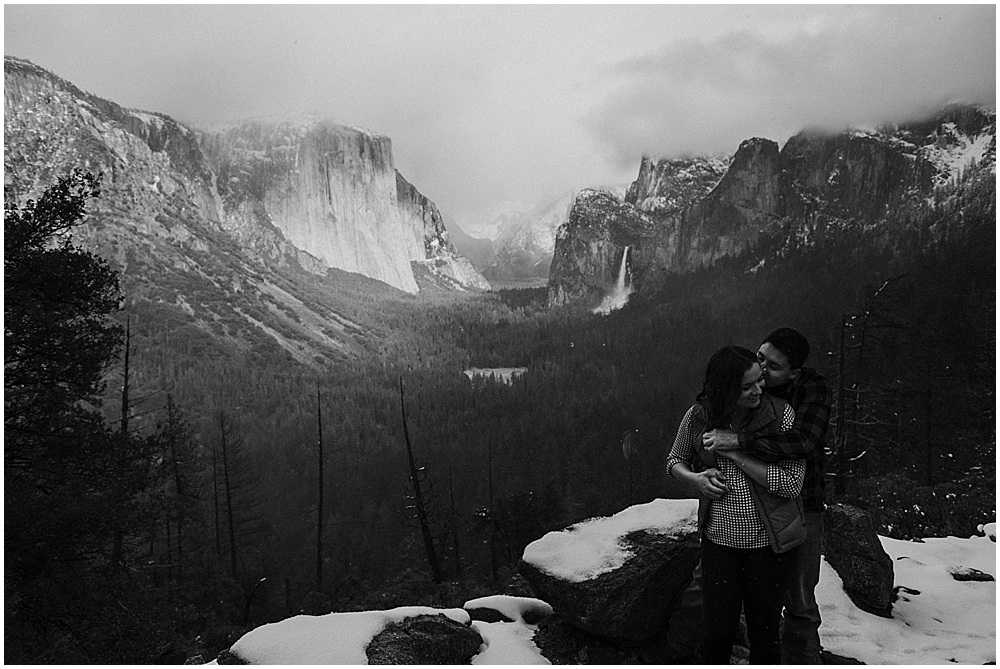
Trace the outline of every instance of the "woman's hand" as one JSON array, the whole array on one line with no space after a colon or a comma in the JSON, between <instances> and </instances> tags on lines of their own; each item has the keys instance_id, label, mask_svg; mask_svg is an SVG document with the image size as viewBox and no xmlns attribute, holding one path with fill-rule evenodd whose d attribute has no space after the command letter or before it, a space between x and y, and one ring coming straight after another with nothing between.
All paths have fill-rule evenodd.
<instances>
[{"instance_id":1,"label":"woman's hand","mask_svg":"<svg viewBox=\"0 0 1000 669\"><path fill-rule=\"evenodd\" d=\"M711 468L701 472L697 473L692 477L691 482L699 494L714 500L720 499L728 490L725 480L725 476L716 468Z\"/></svg>"}]
</instances>

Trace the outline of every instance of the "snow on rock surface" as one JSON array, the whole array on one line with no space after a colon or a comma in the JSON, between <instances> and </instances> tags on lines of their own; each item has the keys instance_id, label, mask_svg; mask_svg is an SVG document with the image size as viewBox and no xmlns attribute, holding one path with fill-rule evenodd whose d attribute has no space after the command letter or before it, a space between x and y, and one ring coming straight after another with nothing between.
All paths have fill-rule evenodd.
<instances>
[{"instance_id":1,"label":"snow on rock surface","mask_svg":"<svg viewBox=\"0 0 1000 669\"><path fill-rule=\"evenodd\" d=\"M532 639L535 632L535 626L513 623L486 623L475 621L471 625L484 639L483 649L472 660L472 665L546 665L551 663L542 656Z\"/></svg>"},{"instance_id":2,"label":"snow on rock surface","mask_svg":"<svg viewBox=\"0 0 1000 669\"><path fill-rule=\"evenodd\" d=\"M505 622L489 623L478 621L472 622L473 628L484 638L484 644L480 652L473 658L472 663L484 665L505 664L523 665L528 664L550 664L542 655L532 639L538 626L524 622L526 618L541 618L552 614L552 607L543 601L533 598L496 595L479 598L466 602L463 608L467 610L482 608L496 610L514 622L509 623Z\"/></svg>"},{"instance_id":3,"label":"snow on rock surface","mask_svg":"<svg viewBox=\"0 0 1000 669\"><path fill-rule=\"evenodd\" d=\"M471 600L465 603L463 609L468 610L482 608L495 610L515 622L523 621L527 617L547 616L553 613L552 607L544 601L533 598L508 596L504 595L494 595Z\"/></svg>"},{"instance_id":4,"label":"snow on rock surface","mask_svg":"<svg viewBox=\"0 0 1000 669\"><path fill-rule=\"evenodd\" d=\"M869 664L982 664L996 661L996 582L958 582L951 577L950 569L958 566L976 569L996 575L996 544L988 536L963 539L954 537L926 539L920 543L880 537L883 547L893 560L899 599L894 603L892 619L885 619L863 612L850 602L836 573L824 559L821 565L821 575L816 595L823 621L819 631L824 648L836 654L857 659Z\"/></svg>"},{"instance_id":5,"label":"snow on rock surface","mask_svg":"<svg viewBox=\"0 0 1000 669\"><path fill-rule=\"evenodd\" d=\"M987 536L934 538L911 542L880 537L884 549L894 561L895 581L900 597L894 606L892 618L884 619L861 611L850 601L836 572L823 560L816 595L823 621L819 631L825 650L870 664L982 664L996 661L996 582L955 582L949 570L963 566L996 575L995 521L979 528ZM233 645L232 651L255 664L366 664L365 646L389 624L413 615L442 613L463 624L469 624L470 616L464 609L441 610L423 607L408 607L384 611L330 614L323 616L299 616L252 630ZM532 641L536 626L523 623L524 616L547 604L536 599L501 596L493 596L467 601L465 608L494 608L515 621L511 623L470 622L485 640L472 665L510 665L549 664ZM685 530L696 518L695 500L658 500L611 517L579 524L574 532L587 534L599 544L645 526L667 532ZM578 554L561 566L581 573L601 568L594 565L618 559L609 555L588 561ZM586 553L590 548L585 540L565 544L569 553ZM530 547L540 560L554 566L539 546Z\"/></svg>"},{"instance_id":6,"label":"snow on rock surface","mask_svg":"<svg viewBox=\"0 0 1000 669\"><path fill-rule=\"evenodd\" d=\"M614 570L624 564L631 554L619 539L634 531L646 530L652 533L672 535L697 531L697 499L672 500L659 499L646 504L632 506L610 517L591 519L569 527L562 531L549 533L528 545L522 559L547 574L573 582L582 582Z\"/></svg>"},{"instance_id":7,"label":"snow on rock surface","mask_svg":"<svg viewBox=\"0 0 1000 669\"><path fill-rule=\"evenodd\" d=\"M372 639L388 625L412 616L444 614L459 623L470 624L470 615L462 609L437 609L418 606L379 611L335 613L319 616L300 615L275 623L265 625L252 630L238 640L229 650L251 664L367 664L365 648Z\"/></svg>"}]
</instances>

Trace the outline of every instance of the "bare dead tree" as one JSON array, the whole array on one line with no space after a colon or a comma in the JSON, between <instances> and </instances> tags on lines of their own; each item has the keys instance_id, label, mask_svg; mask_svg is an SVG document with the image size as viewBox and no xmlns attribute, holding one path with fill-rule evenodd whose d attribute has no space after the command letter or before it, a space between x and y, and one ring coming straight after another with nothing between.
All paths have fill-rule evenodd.
<instances>
[{"instance_id":1,"label":"bare dead tree","mask_svg":"<svg viewBox=\"0 0 1000 669\"><path fill-rule=\"evenodd\" d=\"M233 517L233 504L232 485L229 458L229 444L227 438L228 423L224 412L220 410L218 414L218 422L220 433L220 439L219 443L221 448L224 486L226 501L229 541L230 545L230 561L231 573L235 578L237 570L237 551L235 539L235 525Z\"/></svg>"},{"instance_id":2,"label":"bare dead tree","mask_svg":"<svg viewBox=\"0 0 1000 669\"><path fill-rule=\"evenodd\" d=\"M420 528L429 566L435 583L441 583L443 578L434 543L434 539L428 512L428 498L429 486L425 489L426 479L426 466L418 468L415 459L407 425L402 377L400 377L400 396L402 420L408 459L410 491L408 510L414 514L419 523Z\"/></svg>"},{"instance_id":3,"label":"bare dead tree","mask_svg":"<svg viewBox=\"0 0 1000 669\"><path fill-rule=\"evenodd\" d=\"M316 395L317 409L317 429L318 433L317 450L318 490L317 517L316 587L316 592L322 592L323 580L322 570L323 560L323 551L324 489L324 453L321 396L319 384L317 383Z\"/></svg>"},{"instance_id":4,"label":"bare dead tree","mask_svg":"<svg viewBox=\"0 0 1000 669\"><path fill-rule=\"evenodd\" d=\"M452 469L449 464L449 490L450 512L450 534L452 542L456 576L460 582L463 574L460 546L458 535L458 515L455 500Z\"/></svg>"},{"instance_id":5,"label":"bare dead tree","mask_svg":"<svg viewBox=\"0 0 1000 669\"><path fill-rule=\"evenodd\" d=\"M848 443L857 443L859 426L866 422L861 417L861 396L870 389L863 381L865 346L872 341L874 333L881 329L902 329L908 326L880 310L878 301L892 282L907 275L903 274L885 280L866 302L865 308L861 313L842 315L838 356L838 382L835 427L837 470L835 478L835 489L838 495L845 494L849 470L854 462L865 456L867 450L852 456L848 453ZM847 386L848 369L848 356L852 351L856 353L851 385Z\"/></svg>"}]
</instances>

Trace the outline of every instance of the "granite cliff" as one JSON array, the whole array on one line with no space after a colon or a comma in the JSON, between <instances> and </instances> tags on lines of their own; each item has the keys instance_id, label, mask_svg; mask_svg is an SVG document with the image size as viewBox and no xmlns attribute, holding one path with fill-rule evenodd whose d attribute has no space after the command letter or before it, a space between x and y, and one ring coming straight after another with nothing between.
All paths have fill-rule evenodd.
<instances>
[{"instance_id":1,"label":"granite cliff","mask_svg":"<svg viewBox=\"0 0 1000 669\"><path fill-rule=\"evenodd\" d=\"M233 237L250 257L278 262L293 261L313 273L336 268L374 278L407 292L419 292L410 261L445 260L447 265L463 268L449 276L457 288L488 288L484 278L466 267L450 243L439 211L395 171L390 138L376 133L315 118L271 121L249 121L209 130L191 129L165 115L126 109L85 92L28 61L7 57L5 61L5 164L9 183L21 198L39 193L58 174L74 167L103 172L106 189L123 211L134 203L144 210L160 208L174 200L183 201L183 212ZM426 226L421 209L436 211L437 221Z\"/></svg>"},{"instance_id":2,"label":"granite cliff","mask_svg":"<svg viewBox=\"0 0 1000 669\"><path fill-rule=\"evenodd\" d=\"M454 251L438 209L395 171L389 137L317 119L242 123L214 130L195 130L163 114L125 108L86 92L28 61L6 57L4 135L5 196L20 201L36 197L59 177L77 168L103 175L102 196L90 203L88 223L78 230L77 242L107 258L121 271L128 298L172 305L204 329L244 345L269 338L302 363L351 354L359 345L360 327L337 303L341 294L363 291L416 293L421 287L448 291L489 289L485 279Z\"/></svg>"},{"instance_id":3,"label":"granite cliff","mask_svg":"<svg viewBox=\"0 0 1000 669\"><path fill-rule=\"evenodd\" d=\"M642 160L638 176L622 200L584 190L574 204L567 222L560 228L548 284L548 303L555 305L577 300L596 303L607 292L616 275L624 245L631 246L630 272L636 289L656 285L665 273L683 273L714 264L720 258L746 256L748 269L796 245L811 244L851 226L882 231L883 242L891 245L893 233L940 203L946 185L985 171L995 176L995 109L953 105L927 120L875 129L852 129L841 133L801 132L781 147L770 139L754 138L744 141L732 157L685 160Z\"/></svg>"},{"instance_id":4,"label":"granite cliff","mask_svg":"<svg viewBox=\"0 0 1000 669\"><path fill-rule=\"evenodd\" d=\"M408 241L409 255L415 276L425 277L436 285L454 290L490 290L490 284L473 266L470 260L459 253L452 241L439 210L434 203L422 194L397 172L396 177L397 204L403 220L405 230L411 231L413 235Z\"/></svg>"}]
</instances>

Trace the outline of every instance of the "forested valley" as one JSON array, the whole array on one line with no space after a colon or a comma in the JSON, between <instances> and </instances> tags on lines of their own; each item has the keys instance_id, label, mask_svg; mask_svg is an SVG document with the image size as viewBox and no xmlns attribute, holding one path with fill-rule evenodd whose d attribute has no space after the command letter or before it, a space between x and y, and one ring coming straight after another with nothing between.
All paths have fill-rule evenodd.
<instances>
[{"instance_id":1,"label":"forested valley","mask_svg":"<svg viewBox=\"0 0 1000 669\"><path fill-rule=\"evenodd\" d=\"M183 312L124 290L116 309L113 272L95 256L47 241L60 230L38 221L78 222L89 189L84 180L52 194L49 210L5 208L5 659L9 663L176 663L200 651L209 659L250 628L298 614L377 609L406 605L459 606L472 597L508 591L522 549L548 531L660 497L687 496L662 468L678 422L700 388L705 363L716 348L732 343L754 348L776 326L796 327L813 343L810 361L837 391L827 501L847 501L868 508L888 537L972 535L977 523L992 521L995 507L995 182L985 179L956 185L945 205L888 232L856 226L794 248L775 238L756 250L756 258L736 257L691 274L669 276L655 293L639 291L625 307L604 317L576 307L546 308L544 288L423 297L356 294L359 350L335 363L310 367L295 362L262 332L250 348L239 348L185 321ZM470 367L526 367L511 383L463 374ZM90 279L71 291L63 281L70 271Z\"/></svg>"}]
</instances>

